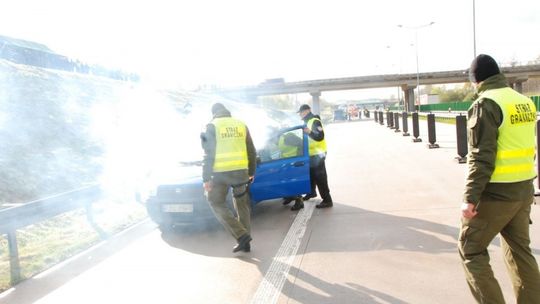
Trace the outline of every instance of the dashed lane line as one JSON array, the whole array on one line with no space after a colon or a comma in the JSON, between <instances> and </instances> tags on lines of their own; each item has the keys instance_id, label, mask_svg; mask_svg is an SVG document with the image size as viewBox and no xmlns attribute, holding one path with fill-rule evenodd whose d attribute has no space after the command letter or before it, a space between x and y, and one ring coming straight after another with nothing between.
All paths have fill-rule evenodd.
<instances>
[{"instance_id":1,"label":"dashed lane line","mask_svg":"<svg viewBox=\"0 0 540 304\"><path fill-rule=\"evenodd\" d=\"M277 303L283 287L302 241L304 235L309 221L314 211L314 203L305 203L305 208L298 213L285 238L280 247L263 279L253 297L251 303L254 304L270 304Z\"/></svg>"}]
</instances>

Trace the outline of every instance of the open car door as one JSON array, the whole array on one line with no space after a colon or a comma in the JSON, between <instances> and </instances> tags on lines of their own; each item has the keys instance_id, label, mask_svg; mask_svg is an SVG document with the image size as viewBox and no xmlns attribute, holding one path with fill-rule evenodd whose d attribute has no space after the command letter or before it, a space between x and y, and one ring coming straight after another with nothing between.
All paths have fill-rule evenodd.
<instances>
[{"instance_id":1,"label":"open car door","mask_svg":"<svg viewBox=\"0 0 540 304\"><path fill-rule=\"evenodd\" d=\"M259 202L265 200L302 195L310 192L309 160L308 145L308 137L303 132L303 125L281 130L274 136L270 138L263 149L258 152L258 163L254 182L251 186L251 197L254 202Z\"/></svg>"}]
</instances>

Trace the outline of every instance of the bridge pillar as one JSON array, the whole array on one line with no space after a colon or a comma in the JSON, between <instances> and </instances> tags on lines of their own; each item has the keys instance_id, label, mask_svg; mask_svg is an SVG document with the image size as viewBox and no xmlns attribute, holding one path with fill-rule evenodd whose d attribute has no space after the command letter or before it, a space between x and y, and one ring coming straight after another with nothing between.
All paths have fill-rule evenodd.
<instances>
[{"instance_id":1,"label":"bridge pillar","mask_svg":"<svg viewBox=\"0 0 540 304\"><path fill-rule=\"evenodd\" d=\"M529 79L525 76L526 77L521 76L517 76L519 77L507 77L507 79L509 86L520 93L522 93L523 87L523 82L527 81Z\"/></svg>"},{"instance_id":2,"label":"bridge pillar","mask_svg":"<svg viewBox=\"0 0 540 304\"><path fill-rule=\"evenodd\" d=\"M524 82L517 82L513 84L513 86L514 90L519 91L517 92L522 93L523 89L522 84Z\"/></svg>"},{"instance_id":3,"label":"bridge pillar","mask_svg":"<svg viewBox=\"0 0 540 304\"><path fill-rule=\"evenodd\" d=\"M515 79L516 78L512 79L508 79L509 85L515 90L520 93L522 93L523 89L523 82L524 82L528 79L519 78Z\"/></svg>"},{"instance_id":4,"label":"bridge pillar","mask_svg":"<svg viewBox=\"0 0 540 304\"><path fill-rule=\"evenodd\" d=\"M312 97L312 112L315 114L320 114L320 98L321 92L319 91L315 92L310 92L310 94Z\"/></svg>"},{"instance_id":5,"label":"bridge pillar","mask_svg":"<svg viewBox=\"0 0 540 304\"><path fill-rule=\"evenodd\" d=\"M417 86L402 85L401 87L404 93L405 111L408 112L414 112L415 110L415 95L414 91L416 87Z\"/></svg>"}]
</instances>

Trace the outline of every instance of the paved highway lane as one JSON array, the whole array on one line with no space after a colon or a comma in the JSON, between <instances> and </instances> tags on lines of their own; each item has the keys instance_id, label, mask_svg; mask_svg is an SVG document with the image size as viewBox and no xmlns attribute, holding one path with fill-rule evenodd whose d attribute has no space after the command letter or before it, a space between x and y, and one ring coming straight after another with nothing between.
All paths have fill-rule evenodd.
<instances>
[{"instance_id":1,"label":"paved highway lane","mask_svg":"<svg viewBox=\"0 0 540 304\"><path fill-rule=\"evenodd\" d=\"M442 148L427 149L427 131L421 129L422 143L413 143L410 137L405 137L370 120L327 125L326 129L329 149L327 165L331 191L335 202L334 208L322 210L312 208L319 199L311 200L300 213L292 212L278 201L262 202L254 211L252 252L237 254L231 252L234 241L220 226L216 226L164 235L148 220L117 237L33 279L24 282L0 298L1 303L286 303L472 303L456 249L460 205L466 166L456 162L455 125L437 124L437 141ZM508 302L513 302L512 290L502 262L499 241L495 239L490 252L494 267ZM534 253L540 260L540 215L536 205L533 212L532 234ZM420 121L421 128L425 128L426 121Z\"/></svg>"},{"instance_id":2,"label":"paved highway lane","mask_svg":"<svg viewBox=\"0 0 540 304\"><path fill-rule=\"evenodd\" d=\"M437 124L437 141L441 147L437 149L427 149L427 121L420 121L422 143L412 143L411 137L405 137L384 126L376 125L373 120L333 125L328 129L329 151L328 165L333 196L338 203L334 209L318 211L310 224L309 237L298 274L290 288L291 292L281 298L284 303L474 303L464 279L456 248L462 191L467 166L456 162L455 125ZM512 290L501 257L498 238L492 246L491 254L495 273L500 279L507 301L513 302ZM537 225L532 225L533 247L538 260L540 252L540 230ZM540 218L536 205L532 220L537 222Z\"/></svg>"},{"instance_id":3,"label":"paved highway lane","mask_svg":"<svg viewBox=\"0 0 540 304\"><path fill-rule=\"evenodd\" d=\"M297 214L277 201L260 204L254 212L253 221L257 223L253 230L254 239L251 253L232 254L232 248L235 242L218 224L191 229L173 234L163 234L148 220L120 235L38 276L20 284L13 290L0 297L0 303L246 303L250 302L274 256L278 250Z\"/></svg>"}]
</instances>

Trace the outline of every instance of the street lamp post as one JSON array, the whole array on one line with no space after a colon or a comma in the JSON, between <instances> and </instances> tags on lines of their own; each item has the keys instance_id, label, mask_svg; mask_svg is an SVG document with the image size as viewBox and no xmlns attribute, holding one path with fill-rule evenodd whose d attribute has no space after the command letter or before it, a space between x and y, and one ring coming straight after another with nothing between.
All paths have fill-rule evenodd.
<instances>
[{"instance_id":1,"label":"street lamp post","mask_svg":"<svg viewBox=\"0 0 540 304\"><path fill-rule=\"evenodd\" d=\"M419 73L418 44L418 31L419 29L433 25L435 22L431 21L433 22L431 22L427 24L416 26L410 26L398 25L398 27L402 28L411 29L415 30L415 47L416 59L417 79L417 87L416 102L419 107L420 100L419 102L419 99L420 92L419 89L420 82L419 81Z\"/></svg>"},{"instance_id":2,"label":"street lamp post","mask_svg":"<svg viewBox=\"0 0 540 304\"><path fill-rule=\"evenodd\" d=\"M475 14L475 0L473 0L473 46L474 58L476 58L476 37Z\"/></svg>"},{"instance_id":3,"label":"street lamp post","mask_svg":"<svg viewBox=\"0 0 540 304\"><path fill-rule=\"evenodd\" d=\"M399 57L399 61L397 64L393 64L392 66L396 66L397 65L399 69L398 71L398 75L401 75L402 73L402 56L401 51L400 53L398 49ZM398 108L402 106L401 103L401 90L402 90L400 86L397 87L397 92ZM386 49L395 49L394 47L390 45L386 45ZM405 99L403 102L403 110L406 111ZM409 46L413 46L412 42Z\"/></svg>"}]
</instances>

